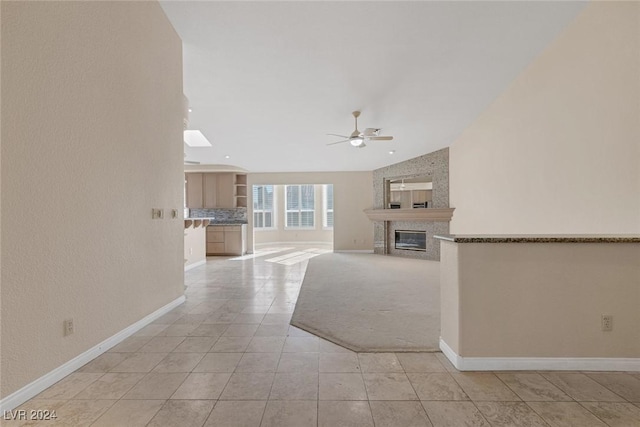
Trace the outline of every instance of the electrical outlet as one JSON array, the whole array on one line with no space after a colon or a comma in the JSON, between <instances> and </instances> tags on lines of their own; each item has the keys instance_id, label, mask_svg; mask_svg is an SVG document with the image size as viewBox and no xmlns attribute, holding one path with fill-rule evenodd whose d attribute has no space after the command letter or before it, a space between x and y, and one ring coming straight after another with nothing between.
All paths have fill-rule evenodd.
<instances>
[{"instance_id":1,"label":"electrical outlet","mask_svg":"<svg viewBox=\"0 0 640 427\"><path fill-rule=\"evenodd\" d=\"M64 321L64 335L67 336L73 334L75 330L74 329L74 323L73 319L67 319L65 320Z\"/></svg>"},{"instance_id":2,"label":"electrical outlet","mask_svg":"<svg viewBox=\"0 0 640 427\"><path fill-rule=\"evenodd\" d=\"M601 330L604 331L612 331L613 327L613 316L611 315L602 315L601 318Z\"/></svg>"},{"instance_id":3,"label":"electrical outlet","mask_svg":"<svg viewBox=\"0 0 640 427\"><path fill-rule=\"evenodd\" d=\"M189 248L189 254L192 255L193 253L193 248Z\"/></svg>"}]
</instances>

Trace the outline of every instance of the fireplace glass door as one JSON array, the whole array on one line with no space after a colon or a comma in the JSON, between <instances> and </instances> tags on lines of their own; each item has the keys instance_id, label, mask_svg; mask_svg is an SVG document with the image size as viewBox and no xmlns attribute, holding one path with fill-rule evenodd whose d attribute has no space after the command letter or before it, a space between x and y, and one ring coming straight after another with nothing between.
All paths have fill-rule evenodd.
<instances>
[{"instance_id":1,"label":"fireplace glass door","mask_svg":"<svg viewBox=\"0 0 640 427\"><path fill-rule=\"evenodd\" d=\"M397 230L395 233L395 248L398 249L405 250L426 251L426 232L424 231Z\"/></svg>"}]
</instances>

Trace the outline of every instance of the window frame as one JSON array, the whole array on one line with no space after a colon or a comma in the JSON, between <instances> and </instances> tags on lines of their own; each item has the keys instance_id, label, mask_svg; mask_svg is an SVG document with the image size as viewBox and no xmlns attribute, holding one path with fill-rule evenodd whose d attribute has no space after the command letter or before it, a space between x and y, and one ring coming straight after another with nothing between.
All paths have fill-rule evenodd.
<instances>
[{"instance_id":1,"label":"window frame","mask_svg":"<svg viewBox=\"0 0 640 427\"><path fill-rule=\"evenodd\" d=\"M322 193L323 205L322 214L323 218L322 220L323 230L334 230L335 212L333 204L334 204L333 184L322 184ZM328 210L328 196L327 198L328 190L327 192L328 186L332 186L332 208ZM332 225L328 225L328 212L331 212L332 216Z\"/></svg>"},{"instance_id":2,"label":"window frame","mask_svg":"<svg viewBox=\"0 0 640 427\"><path fill-rule=\"evenodd\" d=\"M270 184L254 184L252 187L252 211L253 229L257 231L272 231L277 229L277 216L276 209L277 205L276 200L276 185ZM254 194L253 189L256 187L260 187L262 192L263 200L266 200L265 187L269 187L267 186L272 187L272 203L271 210L265 209L255 209L255 201L253 200ZM262 214L262 220L264 225L265 222L265 213L271 212L271 227L259 226L256 225L255 216L257 214Z\"/></svg>"},{"instance_id":3,"label":"window frame","mask_svg":"<svg viewBox=\"0 0 640 427\"><path fill-rule=\"evenodd\" d=\"M316 209L315 184L286 184L284 187L284 230L316 230ZM312 216L313 224L309 226L301 226L303 225L293 226L289 225L288 216L289 212L294 212L298 214L298 222L300 225L302 218L302 212L312 212ZM302 186L307 186L311 187L313 196L313 209L302 209ZM289 202L288 189L290 187L299 187L298 196L298 209L294 210L288 209Z\"/></svg>"}]
</instances>

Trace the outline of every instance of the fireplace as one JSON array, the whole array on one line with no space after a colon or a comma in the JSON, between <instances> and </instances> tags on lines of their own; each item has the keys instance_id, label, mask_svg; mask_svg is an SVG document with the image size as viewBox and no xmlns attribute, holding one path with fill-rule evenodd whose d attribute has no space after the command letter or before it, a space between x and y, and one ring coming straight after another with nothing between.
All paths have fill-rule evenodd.
<instances>
[{"instance_id":1,"label":"fireplace","mask_svg":"<svg viewBox=\"0 0 640 427\"><path fill-rule=\"evenodd\" d=\"M426 231L400 230L395 230L395 249L405 250L422 251L426 251Z\"/></svg>"}]
</instances>

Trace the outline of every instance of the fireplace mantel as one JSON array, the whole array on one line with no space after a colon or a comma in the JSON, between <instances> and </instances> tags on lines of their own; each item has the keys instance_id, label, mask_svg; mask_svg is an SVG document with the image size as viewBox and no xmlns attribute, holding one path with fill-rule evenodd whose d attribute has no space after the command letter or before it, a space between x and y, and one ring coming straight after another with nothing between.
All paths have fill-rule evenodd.
<instances>
[{"instance_id":1,"label":"fireplace mantel","mask_svg":"<svg viewBox=\"0 0 640 427\"><path fill-rule=\"evenodd\" d=\"M371 221L414 221L437 222L450 222L455 208L411 208L409 209L370 209L364 210L365 213Z\"/></svg>"}]
</instances>

